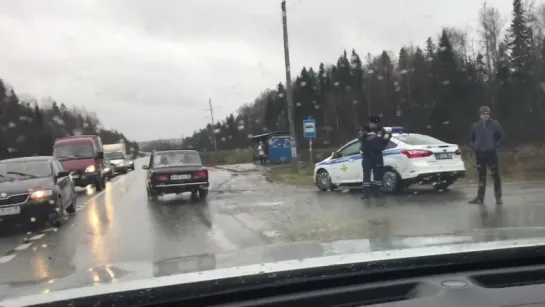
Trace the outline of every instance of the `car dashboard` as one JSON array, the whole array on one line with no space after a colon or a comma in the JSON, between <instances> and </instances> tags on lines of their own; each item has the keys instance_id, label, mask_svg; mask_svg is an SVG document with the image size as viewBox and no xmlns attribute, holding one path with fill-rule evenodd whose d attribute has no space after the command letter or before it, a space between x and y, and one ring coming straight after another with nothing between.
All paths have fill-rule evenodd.
<instances>
[{"instance_id":1,"label":"car dashboard","mask_svg":"<svg viewBox=\"0 0 545 307\"><path fill-rule=\"evenodd\" d=\"M135 290L63 300L35 306L96 306L98 301L101 305L109 306L123 302L122 306L272 306L333 306L338 307L379 306L386 307L395 306L424 307L477 306L481 307L520 306L545 307L545 246L526 246L521 248L494 250L383 260L372 262L345 264L295 270L268 272L240 277L230 277L212 281L203 281L186 284L174 284Z\"/></svg>"}]
</instances>

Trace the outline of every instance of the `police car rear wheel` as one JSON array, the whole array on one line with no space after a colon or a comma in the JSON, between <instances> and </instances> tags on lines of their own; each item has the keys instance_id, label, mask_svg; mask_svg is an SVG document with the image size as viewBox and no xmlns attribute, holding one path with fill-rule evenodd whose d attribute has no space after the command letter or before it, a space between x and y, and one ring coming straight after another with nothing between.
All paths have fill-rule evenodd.
<instances>
[{"instance_id":1,"label":"police car rear wheel","mask_svg":"<svg viewBox=\"0 0 545 307\"><path fill-rule=\"evenodd\" d=\"M331 183L331 178L328 172L324 170L319 170L316 175L316 186L322 191L326 191L335 189L335 186Z\"/></svg>"},{"instance_id":2,"label":"police car rear wheel","mask_svg":"<svg viewBox=\"0 0 545 307\"><path fill-rule=\"evenodd\" d=\"M383 176L382 189L386 192L392 193L401 191L403 188L403 183L400 177L396 171L392 169L388 169L384 171Z\"/></svg>"}]
</instances>

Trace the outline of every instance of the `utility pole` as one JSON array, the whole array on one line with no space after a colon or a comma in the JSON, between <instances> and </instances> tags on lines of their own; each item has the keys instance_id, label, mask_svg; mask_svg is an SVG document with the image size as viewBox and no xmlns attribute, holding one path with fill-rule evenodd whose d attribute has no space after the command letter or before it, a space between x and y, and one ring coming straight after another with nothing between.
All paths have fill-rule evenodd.
<instances>
[{"instance_id":1,"label":"utility pole","mask_svg":"<svg viewBox=\"0 0 545 307\"><path fill-rule=\"evenodd\" d=\"M284 50L285 61L286 81L287 103L287 107L289 126L289 131L291 138L291 148L292 160L291 158L292 171L297 172L298 170L298 161L297 150L295 142L296 133L295 135L294 117L293 104L293 96L291 78L291 72L289 51L288 36L287 22L286 1L284 0L281 2L283 30Z\"/></svg>"},{"instance_id":2,"label":"utility pole","mask_svg":"<svg viewBox=\"0 0 545 307\"><path fill-rule=\"evenodd\" d=\"M215 133L215 124L212 105L211 98L209 98L209 110L211 117L211 122L212 136L214 147L215 152L217 152L217 143Z\"/></svg>"}]
</instances>

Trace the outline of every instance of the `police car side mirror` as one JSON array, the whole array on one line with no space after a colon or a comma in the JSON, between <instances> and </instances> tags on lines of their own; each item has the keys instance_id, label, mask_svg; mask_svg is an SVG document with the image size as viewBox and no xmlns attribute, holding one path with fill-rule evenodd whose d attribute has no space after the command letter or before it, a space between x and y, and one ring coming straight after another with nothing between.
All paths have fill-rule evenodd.
<instances>
[{"instance_id":1,"label":"police car side mirror","mask_svg":"<svg viewBox=\"0 0 545 307\"><path fill-rule=\"evenodd\" d=\"M341 154L338 152L334 151L333 153L332 151L332 158L337 158L341 157Z\"/></svg>"}]
</instances>

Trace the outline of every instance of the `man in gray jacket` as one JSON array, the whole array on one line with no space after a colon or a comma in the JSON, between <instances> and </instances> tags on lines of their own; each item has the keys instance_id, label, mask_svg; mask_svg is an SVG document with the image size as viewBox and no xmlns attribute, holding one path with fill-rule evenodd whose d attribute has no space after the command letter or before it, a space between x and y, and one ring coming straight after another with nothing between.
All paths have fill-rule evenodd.
<instances>
[{"instance_id":1,"label":"man in gray jacket","mask_svg":"<svg viewBox=\"0 0 545 307\"><path fill-rule=\"evenodd\" d=\"M494 190L497 205L502 205L502 200L501 181L499 173L499 167L497 150L503 141L504 137L503 130L499 122L490 118L490 108L486 106L482 106L479 110L481 120L473 125L470 132L470 145L475 153L479 179L479 184L477 197L470 201L471 204L482 204L485 196L487 168L490 168L492 177L494 182Z\"/></svg>"}]
</instances>

